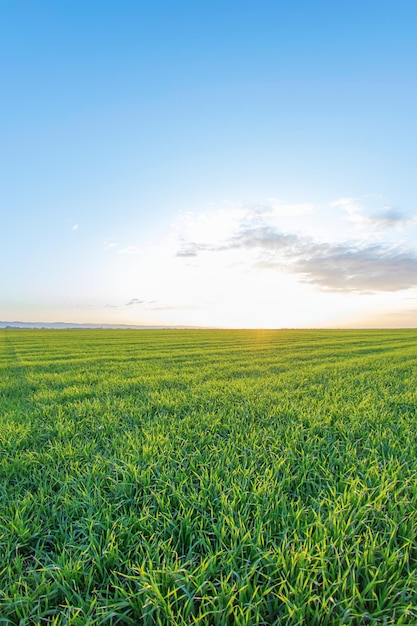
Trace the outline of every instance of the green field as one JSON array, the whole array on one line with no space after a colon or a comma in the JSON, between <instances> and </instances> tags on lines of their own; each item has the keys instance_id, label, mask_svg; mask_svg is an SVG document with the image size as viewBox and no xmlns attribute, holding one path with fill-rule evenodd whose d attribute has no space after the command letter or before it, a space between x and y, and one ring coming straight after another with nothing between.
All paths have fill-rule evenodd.
<instances>
[{"instance_id":1,"label":"green field","mask_svg":"<svg viewBox=\"0 0 417 626\"><path fill-rule=\"evenodd\" d=\"M32 331L0 330L0 625L67 624L256 625L417 624L417 331Z\"/></svg>"}]
</instances>

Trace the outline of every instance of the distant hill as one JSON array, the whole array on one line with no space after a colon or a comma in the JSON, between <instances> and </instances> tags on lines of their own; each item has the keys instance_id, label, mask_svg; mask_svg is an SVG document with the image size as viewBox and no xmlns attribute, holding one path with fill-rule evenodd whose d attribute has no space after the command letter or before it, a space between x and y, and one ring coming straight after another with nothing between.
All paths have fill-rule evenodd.
<instances>
[{"instance_id":1,"label":"distant hill","mask_svg":"<svg viewBox=\"0 0 417 626\"><path fill-rule=\"evenodd\" d=\"M128 329L147 330L157 329L161 330L166 329L188 329L197 328L199 327L185 326L157 326L114 324L100 324L78 323L54 322L33 322L11 321L0 321L0 329Z\"/></svg>"}]
</instances>

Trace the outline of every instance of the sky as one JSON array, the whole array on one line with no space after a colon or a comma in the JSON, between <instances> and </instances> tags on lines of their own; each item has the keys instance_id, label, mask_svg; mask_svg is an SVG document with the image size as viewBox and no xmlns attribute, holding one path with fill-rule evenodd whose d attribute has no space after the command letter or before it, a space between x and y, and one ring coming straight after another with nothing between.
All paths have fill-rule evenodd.
<instances>
[{"instance_id":1,"label":"sky","mask_svg":"<svg viewBox=\"0 0 417 626\"><path fill-rule=\"evenodd\" d=\"M35 2L0 0L0 169L0 320L253 328L312 327L417 327L417 180L416 171L417 49L415 0L256 0L189 1L181 0L39 0Z\"/></svg>"}]
</instances>

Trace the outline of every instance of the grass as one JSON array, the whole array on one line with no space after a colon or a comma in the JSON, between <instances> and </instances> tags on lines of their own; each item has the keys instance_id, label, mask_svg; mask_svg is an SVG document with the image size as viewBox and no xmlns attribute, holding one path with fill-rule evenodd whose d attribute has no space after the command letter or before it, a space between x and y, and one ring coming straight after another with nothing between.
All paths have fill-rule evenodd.
<instances>
[{"instance_id":1,"label":"grass","mask_svg":"<svg viewBox=\"0 0 417 626\"><path fill-rule=\"evenodd\" d=\"M417 624L417 331L4 331L0 337L0 625L206 625L308 625Z\"/></svg>"}]
</instances>

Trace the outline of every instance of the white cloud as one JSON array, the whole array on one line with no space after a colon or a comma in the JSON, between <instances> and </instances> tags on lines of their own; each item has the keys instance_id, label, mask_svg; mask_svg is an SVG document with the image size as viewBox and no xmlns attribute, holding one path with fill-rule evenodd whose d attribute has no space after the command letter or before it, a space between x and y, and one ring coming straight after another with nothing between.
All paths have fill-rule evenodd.
<instances>
[{"instance_id":1,"label":"white cloud","mask_svg":"<svg viewBox=\"0 0 417 626\"><path fill-rule=\"evenodd\" d=\"M143 300L141 300L137 298L133 298L128 302L127 301L126 306L139 305L143 304L146 302Z\"/></svg>"},{"instance_id":2,"label":"white cloud","mask_svg":"<svg viewBox=\"0 0 417 626\"><path fill-rule=\"evenodd\" d=\"M79 225L78 224L74 224L71 228L72 231L75 231L79 229Z\"/></svg>"},{"instance_id":3,"label":"white cloud","mask_svg":"<svg viewBox=\"0 0 417 626\"><path fill-rule=\"evenodd\" d=\"M300 217L313 213L315 206L311 203L284 203L275 198L270 198L265 204L257 203L245 204L241 203L225 204L220 207L204 213L197 213L189 212L181 214L174 225L177 236L184 244L177 256L195 256L192 248L187 249L186 241L198 241L200 245L212 245L215 240L219 242L233 236L238 228L252 228L275 225L279 226L294 222L301 227Z\"/></svg>"},{"instance_id":4,"label":"white cloud","mask_svg":"<svg viewBox=\"0 0 417 626\"><path fill-rule=\"evenodd\" d=\"M297 275L300 280L327 291L364 294L385 291L398 291L417 286L417 255L410 247L384 242L370 244L368 240L321 241L297 232L285 232L276 227L274 210L257 212L254 208L245 210L232 210L227 215L227 228L218 230L219 212L197 216L194 228L190 227L191 218L189 218L186 232L181 238L181 243L176 253L177 257L195 257L210 253L223 253L241 250L240 261L241 266L250 264L259 269L267 269ZM357 215L360 209L353 198L343 198L332 203L331 207L341 207L352 216ZM388 212L382 217L374 217L372 221L397 222L403 218L395 212ZM233 263L240 263L236 256ZM200 231L201 223L206 227ZM186 235L194 235L193 239Z\"/></svg>"},{"instance_id":5,"label":"white cloud","mask_svg":"<svg viewBox=\"0 0 417 626\"><path fill-rule=\"evenodd\" d=\"M397 229L401 229L410 224L417 223L417 215L411 215L407 212L400 209L389 206L382 206L370 211L365 208L357 198L342 198L334 202L332 202L330 206L342 209L348 215L345 219L355 225L357 228L380 231L393 228Z\"/></svg>"},{"instance_id":6,"label":"white cloud","mask_svg":"<svg viewBox=\"0 0 417 626\"><path fill-rule=\"evenodd\" d=\"M392 309L408 294L402 291L417 285L417 253L413 239L415 231L408 223L401 232L395 228L381 230L377 241L373 240L366 229L359 230L347 219L346 207L365 214L377 215L375 204L381 200L373 198L363 207L353 198L344 198L319 206L306 203L304 209L289 210L262 204L219 206L203 213L191 212L181 214L169 230L153 242L116 250L118 254L112 257L113 271L117 278L112 300L105 298L104 302L120 301L125 305L117 310L130 323L187 324L195 325L252 327L349 325L354 318L361 324L365 314ZM134 293L143 295L134 298L128 295Z\"/></svg>"}]
</instances>

